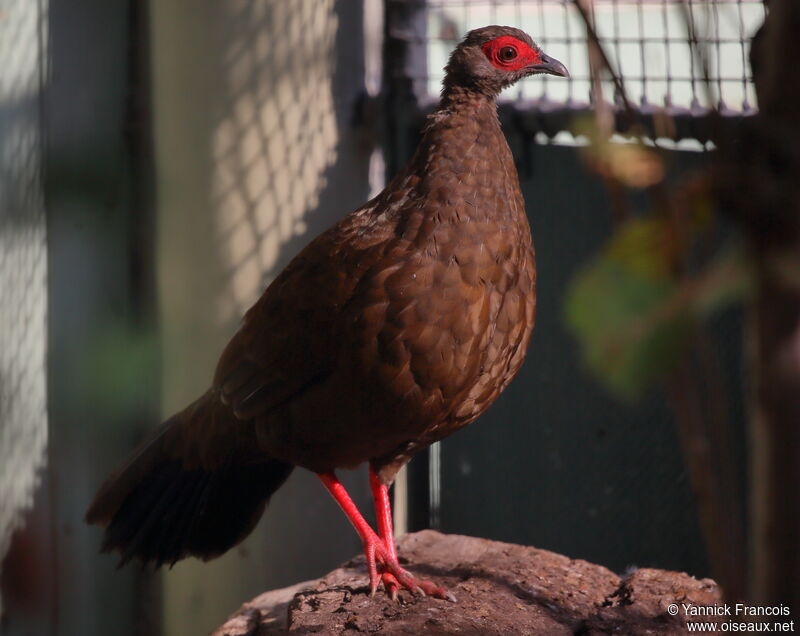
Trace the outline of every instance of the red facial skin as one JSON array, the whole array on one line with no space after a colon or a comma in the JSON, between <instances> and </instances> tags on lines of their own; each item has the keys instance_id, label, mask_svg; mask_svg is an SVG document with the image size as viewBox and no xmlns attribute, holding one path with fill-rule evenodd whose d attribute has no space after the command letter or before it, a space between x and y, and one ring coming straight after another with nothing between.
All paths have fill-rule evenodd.
<instances>
[{"instance_id":1,"label":"red facial skin","mask_svg":"<svg viewBox=\"0 0 800 636\"><path fill-rule=\"evenodd\" d=\"M512 36L501 36L483 44L481 48L488 59L495 67L502 70L511 71L521 70L528 66L535 64L540 63L541 59L540 54L538 53L525 43ZM512 47L518 55L512 59L508 60L503 59L500 53L506 47Z\"/></svg>"}]
</instances>

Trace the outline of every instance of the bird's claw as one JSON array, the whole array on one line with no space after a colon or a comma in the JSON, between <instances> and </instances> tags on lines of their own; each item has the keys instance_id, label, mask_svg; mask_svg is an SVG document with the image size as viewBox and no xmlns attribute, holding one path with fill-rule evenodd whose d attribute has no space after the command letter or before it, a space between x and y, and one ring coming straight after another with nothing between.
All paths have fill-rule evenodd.
<instances>
[{"instance_id":1,"label":"bird's claw","mask_svg":"<svg viewBox=\"0 0 800 636\"><path fill-rule=\"evenodd\" d=\"M394 601L398 600L398 595L401 585L395 576L388 572L383 572L381 575L381 579L383 583L385 591L391 600Z\"/></svg>"},{"instance_id":2,"label":"bird's claw","mask_svg":"<svg viewBox=\"0 0 800 636\"><path fill-rule=\"evenodd\" d=\"M381 582L386 593L393 602L399 599L399 589L407 589L413 596L422 597L429 596L440 599L455 602L455 597L449 592L430 581L417 579L410 573L401 567L396 558L392 558L392 553L383 545L383 541L376 536L373 540L366 543L364 548L370 580L370 596L373 598Z\"/></svg>"},{"instance_id":3,"label":"bird's claw","mask_svg":"<svg viewBox=\"0 0 800 636\"><path fill-rule=\"evenodd\" d=\"M421 580L416 582L418 586L423 592L423 594L436 598L449 601L455 603L456 599L454 595L443 588L436 586L433 582L425 580Z\"/></svg>"}]
</instances>

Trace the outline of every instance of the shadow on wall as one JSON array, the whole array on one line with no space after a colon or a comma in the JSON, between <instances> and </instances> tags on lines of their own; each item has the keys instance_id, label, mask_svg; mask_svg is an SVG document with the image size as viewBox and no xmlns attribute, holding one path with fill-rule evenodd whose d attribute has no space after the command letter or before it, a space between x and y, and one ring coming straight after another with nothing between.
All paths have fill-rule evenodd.
<instances>
[{"instance_id":1,"label":"shadow on wall","mask_svg":"<svg viewBox=\"0 0 800 636\"><path fill-rule=\"evenodd\" d=\"M238 319L260 294L265 278L277 272L282 245L295 236L306 234L306 214L317 206L326 169L335 162L338 133L335 120L331 82L332 56L323 54L331 50L337 23L329 0L316 7L304 2L298 12L288 3L268 3L244 0L231 7L221 28L233 35L223 52L227 89L226 111L212 133L213 155L212 198L220 258L227 278L219 304L223 320Z\"/></svg>"},{"instance_id":2,"label":"shadow on wall","mask_svg":"<svg viewBox=\"0 0 800 636\"><path fill-rule=\"evenodd\" d=\"M225 3L172 0L152 5L155 133L158 197L159 285L164 367L164 415L181 408L207 388L218 357L242 316L272 279L307 242L369 198L368 169L370 151L352 129L353 109L364 88L363 17L361 3L327 0L298 0L290 3L259 0L237 0ZM275 496L260 525L240 547L206 565L191 559L180 563L164 577L165 633L188 634L211 630L244 601L269 588L319 576L359 550L358 541L310 472L297 471ZM343 475L343 480L361 506L370 500L361 473Z\"/></svg>"},{"instance_id":3,"label":"shadow on wall","mask_svg":"<svg viewBox=\"0 0 800 636\"><path fill-rule=\"evenodd\" d=\"M213 156L212 195L219 252L226 278L219 304L221 320L237 320L258 297L266 285L310 239L367 198L366 149L352 162L354 148L340 149L348 143L346 128L351 124L353 100L363 85L363 58L348 41L353 41L352 24L360 25L360 12L342 2L265 3L254 0L243 0L232 5L222 29L235 36L227 43L223 59L227 84L227 108L213 132Z\"/></svg>"},{"instance_id":4,"label":"shadow on wall","mask_svg":"<svg viewBox=\"0 0 800 636\"><path fill-rule=\"evenodd\" d=\"M45 458L47 437L45 346L47 298L46 277L47 261L44 204L41 188L42 136L40 117L41 82L45 53L40 31L46 5L13 0L4 3L0 20L0 59L4 60L0 76L0 463L0 567L10 546L13 533L22 523L23 515L32 506L34 493ZM25 572L18 572L21 578L11 581L23 585ZM0 617L3 613L3 599L0 595Z\"/></svg>"}]
</instances>

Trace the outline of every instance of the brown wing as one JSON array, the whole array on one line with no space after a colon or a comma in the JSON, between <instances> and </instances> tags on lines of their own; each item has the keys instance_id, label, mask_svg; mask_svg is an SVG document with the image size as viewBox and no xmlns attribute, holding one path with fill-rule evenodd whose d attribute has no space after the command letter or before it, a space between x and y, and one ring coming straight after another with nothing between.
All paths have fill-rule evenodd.
<instances>
[{"instance_id":1,"label":"brown wing","mask_svg":"<svg viewBox=\"0 0 800 636\"><path fill-rule=\"evenodd\" d=\"M374 223L377 202L373 201L312 241L281 273L247 313L239 330L223 352L215 373L214 388L239 419L246 420L265 414L326 379L333 372L338 346L335 336L335 326L362 276L380 256L381 245L391 233L390 223Z\"/></svg>"}]
</instances>

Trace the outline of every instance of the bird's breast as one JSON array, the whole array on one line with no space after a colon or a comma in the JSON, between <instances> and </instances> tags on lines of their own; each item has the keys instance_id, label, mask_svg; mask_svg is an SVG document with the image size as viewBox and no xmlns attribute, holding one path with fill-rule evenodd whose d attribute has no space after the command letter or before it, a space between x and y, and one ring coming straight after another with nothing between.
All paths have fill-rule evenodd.
<instances>
[{"instance_id":1,"label":"bird's breast","mask_svg":"<svg viewBox=\"0 0 800 636\"><path fill-rule=\"evenodd\" d=\"M371 268L351 306L348 332L342 340L357 345L344 354L362 388L384 407L392 404L414 426L427 429L452 416L467 421L476 404L494 400L510 370L509 361L527 338L533 323L534 295L533 255L527 221L512 224L505 215L496 219L471 217L465 203L460 210L442 206L439 216L419 213L408 217L378 263Z\"/></svg>"}]
</instances>

